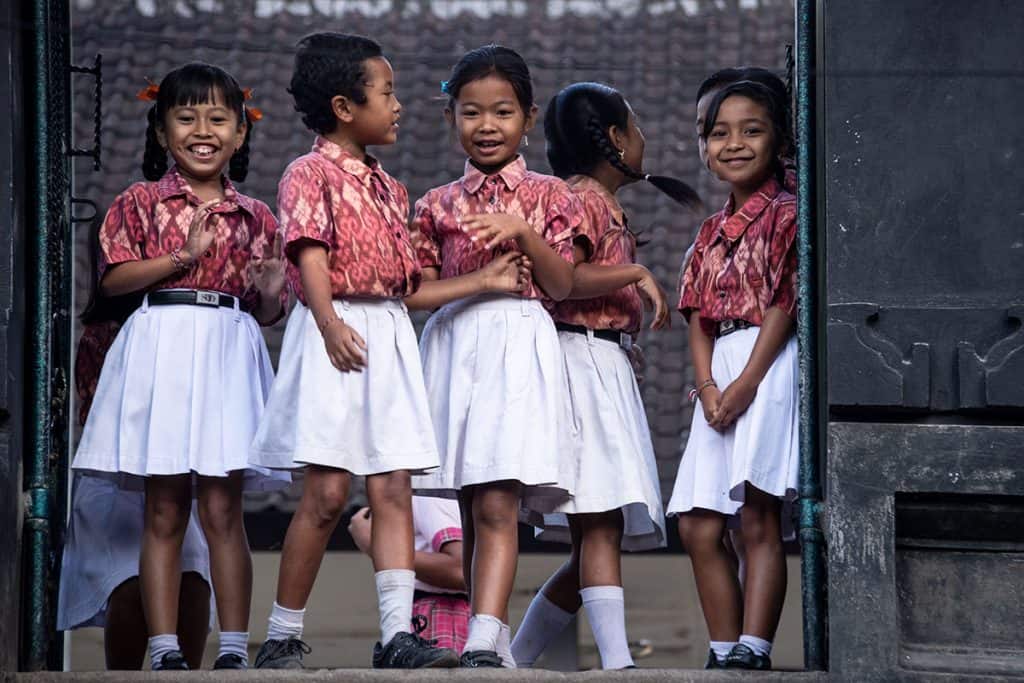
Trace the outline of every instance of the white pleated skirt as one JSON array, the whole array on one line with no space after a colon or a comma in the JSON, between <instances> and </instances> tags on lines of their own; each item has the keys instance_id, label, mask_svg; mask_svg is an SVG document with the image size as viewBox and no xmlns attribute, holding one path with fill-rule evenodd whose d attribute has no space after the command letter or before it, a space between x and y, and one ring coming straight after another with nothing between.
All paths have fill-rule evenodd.
<instances>
[{"instance_id":1,"label":"white pleated skirt","mask_svg":"<svg viewBox=\"0 0 1024 683\"><path fill-rule=\"evenodd\" d=\"M247 454L273 380L273 371L264 340L254 317L236 308L177 305L148 306L148 296L120 330L105 359L96 392L72 468L118 479L121 487L142 489L142 476L190 473L219 477L244 469L246 490L270 490L289 485L289 475L250 468Z\"/></svg>"},{"instance_id":2,"label":"white pleated skirt","mask_svg":"<svg viewBox=\"0 0 1024 683\"><path fill-rule=\"evenodd\" d=\"M719 433L708 425L699 402L695 407L688 441L680 465L666 514L679 514L698 507L729 515L735 514L743 504L746 483L786 501L795 500L799 465L799 388L797 340L793 335L783 346L758 388L755 398L748 408L725 433ZM712 359L712 374L722 392L742 371L751 355L760 327L751 327L719 338L715 342Z\"/></svg>"},{"instance_id":3,"label":"white pleated skirt","mask_svg":"<svg viewBox=\"0 0 1024 683\"><path fill-rule=\"evenodd\" d=\"M523 484L523 517L539 523L541 514L552 511L568 497L576 478L572 444L575 430L568 401L564 360L552 319L539 301L500 295L482 295L450 303L436 312L426 323L420 343L426 386L441 459L440 470L413 480L413 487L424 495L454 496L462 487L512 479Z\"/></svg>"},{"instance_id":4,"label":"white pleated skirt","mask_svg":"<svg viewBox=\"0 0 1024 683\"><path fill-rule=\"evenodd\" d=\"M401 470L421 472L437 467L439 462L415 334L405 306L399 299L339 299L332 302L337 315L366 341L366 367L360 372L341 372L331 364L320 332L310 309L298 302L287 322L276 379L250 451L250 463L264 468L289 469L312 464L345 470L357 475L369 475Z\"/></svg>"},{"instance_id":5,"label":"white pleated skirt","mask_svg":"<svg viewBox=\"0 0 1024 683\"><path fill-rule=\"evenodd\" d=\"M139 560L144 521L144 495L141 491L123 490L109 478L77 474L73 479L71 508L65 540L59 589L57 619L58 630L105 625L108 600L115 588L139 574ZM208 549L194 507L186 530L181 556L181 572L198 572L210 584Z\"/></svg>"},{"instance_id":6,"label":"white pleated skirt","mask_svg":"<svg viewBox=\"0 0 1024 683\"><path fill-rule=\"evenodd\" d=\"M657 467L646 416L633 370L627 355L617 343L584 334L560 331L558 335L566 365L571 408L577 432L574 450L577 478L573 487L574 497L560 505L554 513L545 515L536 537L546 541L571 542L567 514L592 513L621 509L625 525L621 548L631 552L665 546L665 524Z\"/></svg>"}]
</instances>

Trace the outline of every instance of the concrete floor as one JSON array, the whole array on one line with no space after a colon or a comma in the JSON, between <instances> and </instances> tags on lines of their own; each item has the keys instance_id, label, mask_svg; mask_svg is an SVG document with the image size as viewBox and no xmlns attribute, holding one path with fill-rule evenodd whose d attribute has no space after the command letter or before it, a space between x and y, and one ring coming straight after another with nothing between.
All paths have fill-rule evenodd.
<instances>
[{"instance_id":1,"label":"concrete floor","mask_svg":"<svg viewBox=\"0 0 1024 683\"><path fill-rule=\"evenodd\" d=\"M688 558L675 555L627 555L622 559L627 605L627 628L637 664L645 670L701 669L707 654L707 638ZM326 555L307 610L304 638L314 650L304 661L312 669L361 669L369 666L372 648L379 635L372 567L368 558L356 552L336 552ZM789 560L789 588L772 659L776 668L796 670L802 667L802 647L799 574L799 559L792 556ZM250 652L253 657L266 635L266 618L273 600L278 568L278 553L255 553ZM554 554L528 554L522 555L510 609L511 624L518 625L535 591L564 558ZM72 633L70 648L70 669L77 672L103 670L102 630L84 629ZM599 659L585 615L578 623L578 669L585 670L599 668ZM216 634L211 635L204 664L210 666L216 654ZM355 680L353 671L339 679L329 674L324 680ZM638 672L630 672L629 680L649 680ZM662 675L650 670L651 680L665 680ZM678 671L672 680L691 680ZM440 676L432 674L422 680L441 680ZM302 677L303 681L322 680L318 677ZM533 676L509 680L540 680ZM699 680L714 680L701 673Z\"/></svg>"}]
</instances>

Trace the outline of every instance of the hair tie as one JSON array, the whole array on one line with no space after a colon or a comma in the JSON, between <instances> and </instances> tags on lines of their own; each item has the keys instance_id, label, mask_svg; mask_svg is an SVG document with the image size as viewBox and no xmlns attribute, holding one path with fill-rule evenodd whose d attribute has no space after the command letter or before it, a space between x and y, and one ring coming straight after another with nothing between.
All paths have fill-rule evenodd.
<instances>
[{"instance_id":1,"label":"hair tie","mask_svg":"<svg viewBox=\"0 0 1024 683\"><path fill-rule=\"evenodd\" d=\"M445 80L440 82L440 88L442 93L451 95L450 94L448 86L449 86L449 81Z\"/></svg>"},{"instance_id":2,"label":"hair tie","mask_svg":"<svg viewBox=\"0 0 1024 683\"><path fill-rule=\"evenodd\" d=\"M139 91L136 95L137 99L145 101L156 102L159 94L159 85L148 78L146 80L148 85L144 89Z\"/></svg>"}]
</instances>

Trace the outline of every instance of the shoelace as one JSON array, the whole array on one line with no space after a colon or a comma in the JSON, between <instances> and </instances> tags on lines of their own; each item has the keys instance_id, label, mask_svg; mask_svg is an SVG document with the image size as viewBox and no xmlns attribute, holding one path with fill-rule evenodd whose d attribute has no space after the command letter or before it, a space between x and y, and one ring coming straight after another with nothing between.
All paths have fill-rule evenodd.
<instances>
[{"instance_id":1,"label":"shoelace","mask_svg":"<svg viewBox=\"0 0 1024 683\"><path fill-rule=\"evenodd\" d=\"M301 640L297 638L290 638L282 642L284 643L278 648L284 651L284 655L290 655L298 653L305 654L311 654L311 647Z\"/></svg>"}]
</instances>

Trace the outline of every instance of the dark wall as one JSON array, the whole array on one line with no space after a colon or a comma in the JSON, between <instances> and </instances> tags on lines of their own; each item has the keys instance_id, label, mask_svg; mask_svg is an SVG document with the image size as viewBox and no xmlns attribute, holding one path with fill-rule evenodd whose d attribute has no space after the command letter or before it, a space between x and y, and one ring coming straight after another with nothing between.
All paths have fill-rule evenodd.
<instances>
[{"instance_id":1,"label":"dark wall","mask_svg":"<svg viewBox=\"0 0 1024 683\"><path fill-rule=\"evenodd\" d=\"M820 162L827 269L827 358L830 412L828 455L830 671L846 680L970 680L991 674L1024 674L1024 648L1015 634L1024 620L1024 590L1020 581L1024 548L1024 238L1024 198L1021 194L1024 92L1024 5L1014 2L839 0L820 4L822 108L818 120L824 134Z\"/></svg>"},{"instance_id":2,"label":"dark wall","mask_svg":"<svg viewBox=\"0 0 1024 683\"><path fill-rule=\"evenodd\" d=\"M21 43L18 28L20 24L17 3L4 3L0 8L0 118L9 124L0 129L0 550L0 671L16 671L18 659L19 578L22 511L21 459L22 445L21 434L23 377L22 360L23 355L24 305L22 202L23 175L24 169L18 133L21 127L20 76Z\"/></svg>"},{"instance_id":3,"label":"dark wall","mask_svg":"<svg viewBox=\"0 0 1024 683\"><path fill-rule=\"evenodd\" d=\"M252 170L244 190L274 206L279 175L292 158L307 151L313 138L297 118L287 91L294 43L304 34L322 29L363 33L379 39L396 68L397 93L404 107L399 144L376 151L389 171L406 184L414 201L429 188L460 176L464 158L443 122L439 85L465 50L494 40L519 49L530 64L540 111L558 89L575 80L601 80L621 88L635 109L647 139L646 170L681 177L698 188L713 212L725 199L724 189L703 170L696 151L694 101L695 89L704 77L722 66L752 63L783 71L786 44L793 41L793 6L791 0L695 0L660 2L621 2L617 0L504 2L446 0L342 3L283 0L275 2L134 2L126 0L77 0L73 5L75 61L88 63L96 51L104 52L104 171L96 175L84 161L76 169L77 193L105 205L130 182L138 180L145 125L145 105L134 98L148 77L158 80L170 69L192 58L224 65L243 85L255 88L254 104L266 113L254 132ZM642 336L650 368L642 389L652 429L664 491L669 492L692 414L684 392L692 380L683 321L676 315L672 331ZM651 242L640 250L639 260L651 268L673 300L681 259L703 217L683 212L652 188L638 184L620 193L632 223ZM76 134L86 147L91 135L91 102L84 86L76 98ZM547 172L541 122L524 151L530 167ZM87 272L85 249L78 250L79 300ZM268 334L273 353L280 332ZM266 500L288 506L277 494Z\"/></svg>"}]
</instances>

